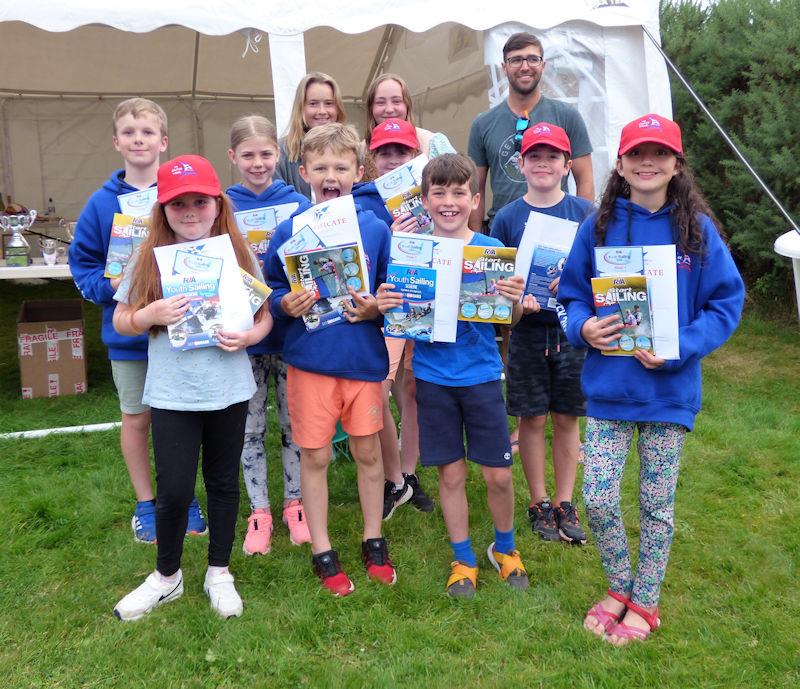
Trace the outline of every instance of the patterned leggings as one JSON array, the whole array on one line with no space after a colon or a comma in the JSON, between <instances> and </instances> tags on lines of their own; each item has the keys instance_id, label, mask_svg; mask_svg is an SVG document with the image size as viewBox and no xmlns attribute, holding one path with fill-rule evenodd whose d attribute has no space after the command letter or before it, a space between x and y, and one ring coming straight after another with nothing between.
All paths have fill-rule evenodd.
<instances>
[{"instance_id":1,"label":"patterned leggings","mask_svg":"<svg viewBox=\"0 0 800 689\"><path fill-rule=\"evenodd\" d=\"M289 500L301 498L300 477L300 449L293 441L286 397L287 366L279 355L257 355L249 357L257 387L257 391L249 402L241 460L245 485L250 501L252 509L260 508L269 509L267 466L264 439L267 423L267 398L269 378L271 371L275 387L278 418L281 430L282 456L284 471L284 497Z\"/></svg>"},{"instance_id":2,"label":"patterned leggings","mask_svg":"<svg viewBox=\"0 0 800 689\"><path fill-rule=\"evenodd\" d=\"M658 606L660 589L665 573L673 532L674 499L680 458L687 430L682 425L670 423L643 423L599 419L588 416L586 428L583 496L589 525L594 536L611 591L630 596L633 602L645 607ZM620 484L635 428L639 431L637 446L640 462L639 491L640 515L640 541L637 571L633 577L628 545L620 507Z\"/></svg>"}]
</instances>

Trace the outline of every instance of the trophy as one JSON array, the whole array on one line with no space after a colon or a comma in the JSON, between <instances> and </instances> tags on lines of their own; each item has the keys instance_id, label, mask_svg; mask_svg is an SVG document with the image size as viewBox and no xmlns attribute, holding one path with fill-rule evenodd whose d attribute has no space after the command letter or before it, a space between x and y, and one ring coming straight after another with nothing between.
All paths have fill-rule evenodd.
<instances>
[{"instance_id":1,"label":"trophy","mask_svg":"<svg viewBox=\"0 0 800 689\"><path fill-rule=\"evenodd\" d=\"M63 218L59 218L59 227L66 237L67 241L71 242L74 238L74 232L78 222L73 221L69 222Z\"/></svg>"},{"instance_id":2,"label":"trophy","mask_svg":"<svg viewBox=\"0 0 800 689\"><path fill-rule=\"evenodd\" d=\"M27 267L30 262L30 246L23 234L33 223L37 215L36 210L30 210L26 213L14 214L5 214L0 217L0 222L5 236L2 237L6 266Z\"/></svg>"},{"instance_id":3,"label":"trophy","mask_svg":"<svg viewBox=\"0 0 800 689\"><path fill-rule=\"evenodd\" d=\"M63 246L59 246L59 243L57 239L49 238L39 239L39 243L42 253L42 255L45 265L52 266L58 262L58 258L65 256L66 250Z\"/></svg>"}]
</instances>

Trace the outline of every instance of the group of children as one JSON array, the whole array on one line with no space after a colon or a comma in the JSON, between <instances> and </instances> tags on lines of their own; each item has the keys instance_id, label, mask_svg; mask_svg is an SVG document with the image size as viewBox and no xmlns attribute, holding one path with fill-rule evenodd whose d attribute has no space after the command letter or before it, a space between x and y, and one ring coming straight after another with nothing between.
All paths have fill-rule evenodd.
<instances>
[{"instance_id":1,"label":"group of children","mask_svg":"<svg viewBox=\"0 0 800 689\"><path fill-rule=\"evenodd\" d=\"M104 305L103 329L123 410L122 446L138 501L133 523L137 540L157 541L157 569L114 607L119 619L134 620L182 594L181 555L184 533L204 531L192 525L193 491L200 451L208 503L209 556L204 588L215 611L224 617L239 616L244 608L228 568L238 510L240 461L252 509L244 542L244 554L268 553L273 526L268 501L264 441L268 377L275 383L284 472L284 518L293 544L310 542L313 568L325 589L341 597L355 590L329 537L327 472L338 422L347 433L355 465L363 520L361 557L368 578L391 586L398 578L380 527L399 505L411 501L424 512L433 508L416 475L417 450L422 466L437 467L441 510L454 556L445 588L452 597L473 597L478 583L478 559L470 538L466 486L467 460L480 465L495 533L486 555L502 581L516 589L528 588L528 574L515 544L512 457L507 414L520 417L519 450L531 497L528 511L534 530L546 539L586 543L573 501L579 451L579 417L587 414L583 501L609 583L608 596L589 609L583 626L617 644L643 638L659 625L657 605L672 533L672 514L680 448L700 406L700 359L722 343L736 328L743 301L743 284L685 163L679 127L666 118L649 115L624 127L617 162L596 213L590 204L560 190L570 167L570 143L563 129L544 123L530 126L523 136L519 164L528 193L496 214L491 237L470 230L468 220L479 201L475 165L455 152L432 157L422 173L422 199L435 235L478 246L519 246L530 211L582 223L561 278L549 285L568 315L566 329L528 293L521 276L496 281L496 290L515 304L504 401L501 360L492 324L460 322L453 343L384 340L383 314L403 301L386 279L392 231L411 229L414 218L390 216L372 182L361 183L366 147L380 175L408 162L422 150L415 126L404 117L386 117L373 128L365 146L352 127L336 121L336 89L324 80L305 83L300 114L306 131L299 144L296 172L318 204L352 193L368 268L367 295L351 289L342 324L308 333L301 317L315 306L314 290L291 291L279 249L292 235L292 218L279 224L264 255L253 255L238 229L232 211L295 203L298 214L312 205L306 197L273 177L284 156L273 126L259 115L242 118L232 126L229 156L242 180L224 193L211 164L198 156L183 155L159 166L159 155L166 147L166 117L155 103L136 98L119 105L114 118L114 144L126 164L89 202L78 223L69 261L83 296ZM163 298L152 248L228 233L241 268L264 276L273 292L246 332L219 331L218 346L179 353L170 349L164 327L180 320L188 307L185 296ZM591 285L594 246L676 244L681 358L670 362L641 350L633 357L607 357L625 323L618 316L596 318ZM158 199L150 218L150 233L119 282L102 278L115 195L156 183ZM633 433L639 429L641 530L638 570L632 571L619 505L619 484ZM545 486L545 423L549 413L553 425L554 505ZM157 499L153 504L146 451L150 423L157 476ZM389 406L390 389L402 405L402 456ZM147 539L138 527L143 503L156 521Z\"/></svg>"}]
</instances>

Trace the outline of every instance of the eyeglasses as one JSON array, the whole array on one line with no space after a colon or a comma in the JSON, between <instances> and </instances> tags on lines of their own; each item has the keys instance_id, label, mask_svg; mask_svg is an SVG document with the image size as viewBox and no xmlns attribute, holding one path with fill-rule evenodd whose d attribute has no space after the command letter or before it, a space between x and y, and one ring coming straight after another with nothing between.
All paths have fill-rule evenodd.
<instances>
[{"instance_id":1,"label":"eyeglasses","mask_svg":"<svg viewBox=\"0 0 800 689\"><path fill-rule=\"evenodd\" d=\"M542 64L544 61L543 57L533 54L525 56L515 56L505 59L505 63L515 69L519 68L522 64L524 60L531 67L536 67Z\"/></svg>"},{"instance_id":2,"label":"eyeglasses","mask_svg":"<svg viewBox=\"0 0 800 689\"><path fill-rule=\"evenodd\" d=\"M515 150L518 154L521 150L521 147L524 134L530 124L529 116L527 110L524 110L523 116L519 116L516 123L516 132L514 139Z\"/></svg>"}]
</instances>

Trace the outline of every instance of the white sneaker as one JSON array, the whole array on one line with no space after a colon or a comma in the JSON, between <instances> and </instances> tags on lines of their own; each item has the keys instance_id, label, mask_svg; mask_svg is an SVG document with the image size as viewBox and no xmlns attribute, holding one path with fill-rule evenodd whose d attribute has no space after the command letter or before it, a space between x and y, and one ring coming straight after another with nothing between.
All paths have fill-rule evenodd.
<instances>
[{"instance_id":1,"label":"white sneaker","mask_svg":"<svg viewBox=\"0 0 800 689\"><path fill-rule=\"evenodd\" d=\"M138 620L158 606L176 599L182 595L184 591L182 573L179 569L177 575L177 580L172 582L164 581L157 571L152 572L141 585L122 598L114 608L114 613L120 620L127 621Z\"/></svg>"},{"instance_id":2,"label":"white sneaker","mask_svg":"<svg viewBox=\"0 0 800 689\"><path fill-rule=\"evenodd\" d=\"M204 590L209 598L212 609L224 619L241 616L243 610L243 603L234 585L234 576L228 572L212 575L207 571L204 584Z\"/></svg>"}]
</instances>

